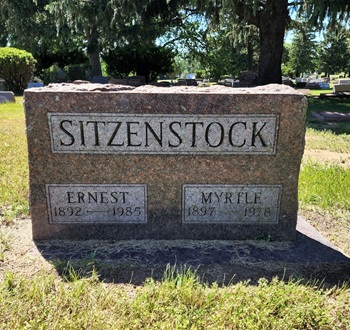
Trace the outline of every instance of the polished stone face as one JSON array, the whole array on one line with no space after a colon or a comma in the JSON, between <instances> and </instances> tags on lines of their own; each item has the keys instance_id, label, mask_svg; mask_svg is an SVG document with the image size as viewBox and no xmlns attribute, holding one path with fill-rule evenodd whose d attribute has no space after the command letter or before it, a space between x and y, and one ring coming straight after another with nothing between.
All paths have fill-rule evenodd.
<instances>
[{"instance_id":1,"label":"polished stone face","mask_svg":"<svg viewBox=\"0 0 350 330\"><path fill-rule=\"evenodd\" d=\"M298 205L297 195L299 169L304 147L306 99L289 86L277 85L240 89L217 86L205 88L191 87L178 87L166 88L146 86L136 88L116 85L82 84L60 84L25 91L25 99L30 175L30 200L34 239L60 238L83 239L95 238L116 239L252 239L266 236L282 240L291 240L295 237Z\"/></svg>"},{"instance_id":2,"label":"polished stone face","mask_svg":"<svg viewBox=\"0 0 350 330\"><path fill-rule=\"evenodd\" d=\"M147 185L93 185L89 184L79 185L66 184L56 185L47 184L46 187L46 194L48 203L49 219L51 224L62 223L143 223L147 223Z\"/></svg>"},{"instance_id":3,"label":"polished stone face","mask_svg":"<svg viewBox=\"0 0 350 330\"><path fill-rule=\"evenodd\" d=\"M270 223L274 224L278 224L279 206L282 186L265 185L202 185L187 185L183 185L182 206L183 213L182 220L185 223L223 223L254 224Z\"/></svg>"},{"instance_id":4,"label":"polished stone face","mask_svg":"<svg viewBox=\"0 0 350 330\"><path fill-rule=\"evenodd\" d=\"M135 154L167 154L171 155L178 154L244 154L248 153L259 154L274 154L276 146L276 130L278 123L278 116L257 114L249 115L192 115L184 114L180 115L148 114L139 115L131 114L117 114L111 115L107 113L83 114L49 113L48 118L53 153L104 153Z\"/></svg>"}]
</instances>

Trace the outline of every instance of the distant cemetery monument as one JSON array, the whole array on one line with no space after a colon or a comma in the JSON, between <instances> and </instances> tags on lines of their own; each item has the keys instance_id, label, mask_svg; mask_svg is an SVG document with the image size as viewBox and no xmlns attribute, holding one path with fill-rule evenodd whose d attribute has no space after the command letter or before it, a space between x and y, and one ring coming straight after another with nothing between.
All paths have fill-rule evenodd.
<instances>
[{"instance_id":1,"label":"distant cemetery monument","mask_svg":"<svg viewBox=\"0 0 350 330\"><path fill-rule=\"evenodd\" d=\"M0 91L0 103L15 102L15 96L13 92L9 91Z\"/></svg>"},{"instance_id":2,"label":"distant cemetery monument","mask_svg":"<svg viewBox=\"0 0 350 330\"><path fill-rule=\"evenodd\" d=\"M306 98L290 87L282 85L271 85L253 88L199 87L180 86L171 88L150 86L137 87L107 84L54 84L47 87L27 89L25 93L26 126L29 155L30 183L30 208L34 239L113 239L118 240L141 239L203 239L231 240L266 238L291 241L295 238L298 206L298 178L304 147L306 104Z\"/></svg>"}]
</instances>

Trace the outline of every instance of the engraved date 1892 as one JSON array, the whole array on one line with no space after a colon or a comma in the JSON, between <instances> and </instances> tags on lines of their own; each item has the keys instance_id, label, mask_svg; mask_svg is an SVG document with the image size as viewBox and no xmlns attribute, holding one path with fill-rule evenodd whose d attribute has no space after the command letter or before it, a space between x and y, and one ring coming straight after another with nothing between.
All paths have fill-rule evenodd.
<instances>
[{"instance_id":1,"label":"engraved date 1892","mask_svg":"<svg viewBox=\"0 0 350 330\"><path fill-rule=\"evenodd\" d=\"M54 207L54 216L66 217L66 216L70 217L71 216L80 216L84 213L82 213L82 208L80 207Z\"/></svg>"}]
</instances>

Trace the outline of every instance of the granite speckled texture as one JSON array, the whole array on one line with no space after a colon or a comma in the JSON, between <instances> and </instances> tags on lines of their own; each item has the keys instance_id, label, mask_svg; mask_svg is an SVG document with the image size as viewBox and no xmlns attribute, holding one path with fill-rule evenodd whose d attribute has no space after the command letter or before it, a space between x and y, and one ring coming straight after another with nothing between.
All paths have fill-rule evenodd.
<instances>
[{"instance_id":1,"label":"granite speckled texture","mask_svg":"<svg viewBox=\"0 0 350 330\"><path fill-rule=\"evenodd\" d=\"M298 176L304 148L306 104L306 98L288 86L270 85L253 88L239 89L218 86L205 88L191 87L178 87L166 88L147 86L135 88L127 86L91 84L59 84L41 88L25 90L25 104L30 176L30 207L34 239L66 238L71 239L113 239L117 240L140 239L248 239L268 237L280 240L291 240L295 239L298 207ZM276 146L274 154L198 154L194 153L178 154L145 154L73 152L52 152L48 114L77 114L81 115L101 113L116 116L120 114L141 115L147 114L184 116L189 115L242 115L273 115L278 118L276 130ZM147 222L133 223L102 223L98 221L63 223L50 221L53 211L46 191L50 185L94 186L101 185L146 185L146 202ZM255 197L247 196L260 204L260 195L256 192L259 186L280 187L277 220L270 223L250 222L212 222L208 221L189 223L183 221L183 185L254 187ZM67 192L72 203L78 200L72 192ZM137 134L130 129L129 133L132 138L138 138ZM257 145L259 141L259 127L255 131ZM70 136L66 132L67 142L61 139L61 144L68 144ZM76 211L64 208L65 215ZM114 213L127 211L114 209ZM265 209L261 212L271 213ZM105 196L99 198L104 201Z\"/></svg>"}]
</instances>

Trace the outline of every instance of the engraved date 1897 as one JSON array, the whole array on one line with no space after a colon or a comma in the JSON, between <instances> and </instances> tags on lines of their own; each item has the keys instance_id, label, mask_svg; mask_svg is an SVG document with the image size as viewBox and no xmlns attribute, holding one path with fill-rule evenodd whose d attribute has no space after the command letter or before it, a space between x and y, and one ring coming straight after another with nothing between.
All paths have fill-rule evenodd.
<instances>
[{"instance_id":1,"label":"engraved date 1897","mask_svg":"<svg viewBox=\"0 0 350 330\"><path fill-rule=\"evenodd\" d=\"M210 216L214 215L215 209L215 207L202 207L192 206L187 209L187 212L189 216Z\"/></svg>"}]
</instances>

